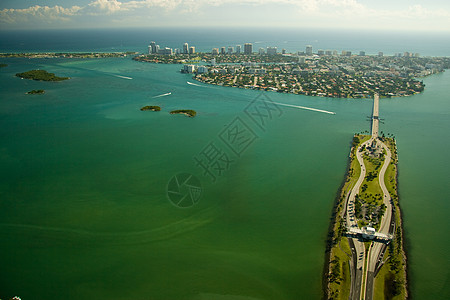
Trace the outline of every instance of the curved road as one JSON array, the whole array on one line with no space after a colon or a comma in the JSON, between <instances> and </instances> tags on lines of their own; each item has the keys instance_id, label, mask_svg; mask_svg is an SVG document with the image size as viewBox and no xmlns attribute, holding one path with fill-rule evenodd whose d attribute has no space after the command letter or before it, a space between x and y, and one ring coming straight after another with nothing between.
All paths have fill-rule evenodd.
<instances>
[{"instance_id":1,"label":"curved road","mask_svg":"<svg viewBox=\"0 0 450 300\"><path fill-rule=\"evenodd\" d=\"M364 248L364 244L357 238L351 238L351 248L353 257L353 261L351 261L352 276L351 280L350 299L361 299L361 294L365 294L361 292L362 284L362 280L363 268L365 261ZM361 170L360 175L356 183L352 189L347 203L347 212L346 221L348 226L357 228L358 227L354 209L355 209L355 196L359 193L360 187L365 178L366 172L366 167L365 167L361 150L363 146L371 145L373 138L372 136L367 142L362 143L360 147L356 149L356 157L359 163Z\"/></svg>"},{"instance_id":2,"label":"curved road","mask_svg":"<svg viewBox=\"0 0 450 300\"><path fill-rule=\"evenodd\" d=\"M379 184L383 192L383 202L386 206L386 210L382 218L380 226L379 232L388 235L389 233L390 225L392 217L392 210L391 197L386 187L384 179L386 170L390 163L392 155L390 149L381 141L377 141L384 149L386 151L385 160L379 174ZM373 291L374 279L377 265L382 259L386 245L382 243L377 242L373 242L369 251L368 258L368 263L366 272L366 288L365 295L364 299L371 300L373 296Z\"/></svg>"}]
</instances>

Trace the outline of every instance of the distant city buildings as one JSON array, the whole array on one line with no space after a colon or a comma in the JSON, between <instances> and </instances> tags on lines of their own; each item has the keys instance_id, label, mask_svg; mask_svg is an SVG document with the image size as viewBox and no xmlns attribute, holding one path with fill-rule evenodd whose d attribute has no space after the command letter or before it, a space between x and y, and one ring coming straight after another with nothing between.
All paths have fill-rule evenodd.
<instances>
[{"instance_id":1,"label":"distant city buildings","mask_svg":"<svg viewBox=\"0 0 450 300\"><path fill-rule=\"evenodd\" d=\"M244 54L249 55L251 55L253 51L253 47L252 49L253 45L250 43L245 43L244 46Z\"/></svg>"},{"instance_id":2,"label":"distant city buildings","mask_svg":"<svg viewBox=\"0 0 450 300\"><path fill-rule=\"evenodd\" d=\"M343 50L341 55L344 56L351 56L352 54L352 52L347 50Z\"/></svg>"},{"instance_id":3,"label":"distant city buildings","mask_svg":"<svg viewBox=\"0 0 450 300\"><path fill-rule=\"evenodd\" d=\"M266 47L268 48L259 48L257 52L260 55L265 55L274 56L279 54L298 57L298 62L304 65L305 60L316 59L315 54L311 45L307 45L304 52L300 51L291 54L286 53L286 49L282 49L280 54L275 46ZM195 46L190 46L187 42L183 44L182 49L174 49L167 47L160 47L155 41L151 41L147 51L149 55L156 54L163 55L184 54L193 55L197 53ZM253 55L253 43L244 43L243 50L241 45L213 48L211 52L212 55L229 55L232 60L231 55L238 54ZM408 51L395 53L393 57L415 58L419 58L421 54ZM334 56L338 56L338 50L324 50L320 49L316 51L319 57ZM348 57L352 57L352 52L348 50L342 50L340 56ZM366 55L365 51L362 50L354 54L353 56L370 56L372 55ZM380 51L373 56L383 57L384 53Z\"/></svg>"},{"instance_id":4,"label":"distant city buildings","mask_svg":"<svg viewBox=\"0 0 450 300\"><path fill-rule=\"evenodd\" d=\"M267 54L270 55L276 55L277 53L277 47L268 47L267 50Z\"/></svg>"}]
</instances>

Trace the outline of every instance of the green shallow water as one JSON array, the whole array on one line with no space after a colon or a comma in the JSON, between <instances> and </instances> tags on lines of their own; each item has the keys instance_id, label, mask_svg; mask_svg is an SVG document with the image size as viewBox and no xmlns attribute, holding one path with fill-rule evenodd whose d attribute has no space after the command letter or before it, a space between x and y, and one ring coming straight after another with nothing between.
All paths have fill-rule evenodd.
<instances>
[{"instance_id":1,"label":"green shallow water","mask_svg":"<svg viewBox=\"0 0 450 300\"><path fill-rule=\"evenodd\" d=\"M325 240L334 198L344 175L352 133L370 128L365 116L371 113L371 101L342 99L324 99L272 93L265 94L275 102L313 107L337 112L333 115L283 107L281 116L274 116L262 130L242 112L260 93L253 91L202 85L188 85L191 76L178 74L178 66L139 63L126 59L82 60L16 60L8 60L9 67L1 69L0 144L0 263L2 271L0 282L0 297L20 296L24 299L131 299L316 299L321 297L321 276L324 260ZM397 136L400 159L400 190L410 257L411 288L413 296L420 298L446 299L448 294L448 241L440 236L448 230L447 158L449 118L448 90L449 74L445 73L425 79L426 93L405 99L381 99L381 115L386 119L381 129ZM194 158L211 142L221 145L219 134L238 116L247 123L258 137L239 158L234 156L229 168L213 183L195 164ZM182 210L168 202L166 190L169 179L179 172L192 173L200 179L203 189L202 197L195 206ZM14 73L39 67L73 79L64 82L48 83L20 80ZM196 109L197 118L167 114L171 109ZM160 105L162 112L142 112L138 109L145 105ZM46 89L46 95L29 96L23 93L38 88ZM169 96L155 97L170 92ZM129 80L116 75L134 78Z\"/></svg>"}]
</instances>

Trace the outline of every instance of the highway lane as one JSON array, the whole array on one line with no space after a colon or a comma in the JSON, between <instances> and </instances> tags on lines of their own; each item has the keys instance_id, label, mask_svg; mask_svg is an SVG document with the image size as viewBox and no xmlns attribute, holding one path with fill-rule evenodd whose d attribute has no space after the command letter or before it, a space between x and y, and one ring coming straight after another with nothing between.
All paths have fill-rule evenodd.
<instances>
[{"instance_id":1,"label":"highway lane","mask_svg":"<svg viewBox=\"0 0 450 300\"><path fill-rule=\"evenodd\" d=\"M362 294L363 296L365 291L361 291L362 287L362 280L363 268L365 261L364 249L364 244L357 238L351 238L351 243L353 244L352 253L353 260L354 264L354 272L355 276L351 280L351 284L350 299L360 299ZM356 151L356 157L360 166L361 170L360 175L357 181L353 187L348 198L347 203L347 209L346 224L351 227L358 227L354 209L355 209L355 198L357 194L359 194L360 187L366 175L366 169L363 158L363 154L360 150L365 146L371 145L373 139L371 137L369 140L361 144L361 145Z\"/></svg>"},{"instance_id":2,"label":"highway lane","mask_svg":"<svg viewBox=\"0 0 450 300\"><path fill-rule=\"evenodd\" d=\"M392 155L390 150L382 141L378 140L377 141L384 149L386 151L385 160L378 177L379 179L379 184L382 190L383 194L383 202L386 206L386 211L381 220L379 232L385 234L389 234L390 225L392 217L392 210L391 197L388 191L384 181L385 177L385 173L387 168L390 164ZM377 242L373 242L370 250L368 256L368 261L366 273L366 277L367 279L366 283L365 300L371 300L373 296L373 290L374 280L376 269L378 264L382 259L384 252L385 245L381 243ZM373 276L369 276L370 273Z\"/></svg>"}]
</instances>

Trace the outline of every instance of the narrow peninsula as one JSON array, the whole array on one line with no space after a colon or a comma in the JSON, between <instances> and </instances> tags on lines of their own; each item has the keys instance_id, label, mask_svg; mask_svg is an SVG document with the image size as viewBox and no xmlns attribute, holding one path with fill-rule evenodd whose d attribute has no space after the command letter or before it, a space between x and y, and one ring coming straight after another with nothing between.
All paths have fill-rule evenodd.
<instances>
[{"instance_id":1,"label":"narrow peninsula","mask_svg":"<svg viewBox=\"0 0 450 300\"><path fill-rule=\"evenodd\" d=\"M16 76L21 78L24 79L29 79L39 81L60 81L67 80L70 78L68 77L59 77L54 74L55 73L50 73L44 70L32 70L25 72L21 73L17 73Z\"/></svg>"},{"instance_id":2,"label":"narrow peninsula","mask_svg":"<svg viewBox=\"0 0 450 300\"><path fill-rule=\"evenodd\" d=\"M372 135L356 134L353 138L347 175L339 193L333 213L333 221L331 225L327 243L326 261L324 273L324 290L326 299L404 299L408 298L406 263L401 215L397 185L397 165L398 159L395 138L378 134L378 105L379 97L375 94L372 121Z\"/></svg>"}]
</instances>

